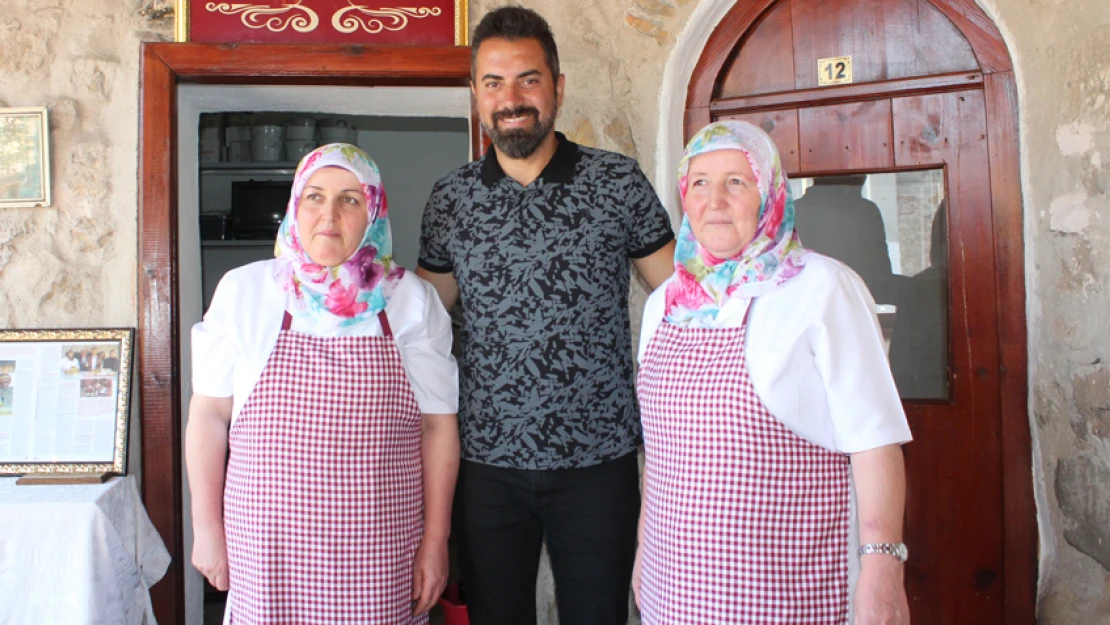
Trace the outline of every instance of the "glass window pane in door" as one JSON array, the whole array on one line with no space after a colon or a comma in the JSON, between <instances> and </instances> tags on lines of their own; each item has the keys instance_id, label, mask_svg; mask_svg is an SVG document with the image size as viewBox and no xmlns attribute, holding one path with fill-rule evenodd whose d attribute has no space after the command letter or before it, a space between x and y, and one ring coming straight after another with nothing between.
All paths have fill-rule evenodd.
<instances>
[{"instance_id":1,"label":"glass window pane in door","mask_svg":"<svg viewBox=\"0 0 1110 625\"><path fill-rule=\"evenodd\" d=\"M896 384L903 399L949 399L947 207L943 169L888 173L827 176L790 180L796 208L796 226L803 246L841 261L860 275L874 298Z\"/></svg>"}]
</instances>

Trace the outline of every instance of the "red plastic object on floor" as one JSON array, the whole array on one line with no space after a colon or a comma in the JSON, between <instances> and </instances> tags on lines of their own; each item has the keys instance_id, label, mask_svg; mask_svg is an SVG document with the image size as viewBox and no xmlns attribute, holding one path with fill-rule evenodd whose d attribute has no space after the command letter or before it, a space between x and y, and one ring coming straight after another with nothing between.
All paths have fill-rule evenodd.
<instances>
[{"instance_id":1,"label":"red plastic object on floor","mask_svg":"<svg viewBox=\"0 0 1110 625\"><path fill-rule=\"evenodd\" d=\"M459 587L455 584L449 584L438 602L443 611L445 625L469 625L470 621L466 605L460 600L459 593Z\"/></svg>"}]
</instances>

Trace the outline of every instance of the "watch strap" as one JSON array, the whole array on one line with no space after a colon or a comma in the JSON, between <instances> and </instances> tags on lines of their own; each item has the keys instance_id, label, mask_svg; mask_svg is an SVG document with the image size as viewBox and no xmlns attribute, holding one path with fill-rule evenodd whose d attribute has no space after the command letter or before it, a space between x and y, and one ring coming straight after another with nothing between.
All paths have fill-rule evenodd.
<instances>
[{"instance_id":1,"label":"watch strap","mask_svg":"<svg viewBox=\"0 0 1110 625\"><path fill-rule=\"evenodd\" d=\"M894 557L901 562L905 562L908 558L908 549L904 543L872 543L861 545L858 550L858 555L862 556L866 554L884 554Z\"/></svg>"}]
</instances>

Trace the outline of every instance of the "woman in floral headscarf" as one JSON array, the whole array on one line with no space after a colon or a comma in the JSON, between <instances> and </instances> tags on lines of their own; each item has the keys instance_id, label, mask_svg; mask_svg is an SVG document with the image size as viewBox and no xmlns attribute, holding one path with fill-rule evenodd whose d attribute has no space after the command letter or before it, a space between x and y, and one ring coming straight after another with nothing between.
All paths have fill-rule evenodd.
<instances>
[{"instance_id":1,"label":"woman in floral headscarf","mask_svg":"<svg viewBox=\"0 0 1110 625\"><path fill-rule=\"evenodd\" d=\"M634 587L645 625L696 623L754 623L837 624L848 622L849 566L861 566L853 600L857 623L908 623L902 566L907 551L901 542L905 483L901 444L911 437L887 363L872 298L860 278L840 262L804 249L794 228L793 203L775 145L765 133L749 123L729 121L711 124L691 139L680 165L679 184L685 215L676 246L675 275L650 296L643 319L638 385L645 439L644 495ZM851 489L854 483L858 504L860 556L849 555Z\"/></svg>"},{"instance_id":2,"label":"woman in floral headscarf","mask_svg":"<svg viewBox=\"0 0 1110 625\"><path fill-rule=\"evenodd\" d=\"M221 280L203 322L193 327L193 394L185 437L194 524L193 564L219 589L230 589L225 623L423 623L446 582L450 508L459 457L457 426L457 367L451 355L451 324L432 287L393 263L386 198L376 165L356 146L335 143L313 151L300 162L273 258L232 270Z\"/></svg>"}]
</instances>

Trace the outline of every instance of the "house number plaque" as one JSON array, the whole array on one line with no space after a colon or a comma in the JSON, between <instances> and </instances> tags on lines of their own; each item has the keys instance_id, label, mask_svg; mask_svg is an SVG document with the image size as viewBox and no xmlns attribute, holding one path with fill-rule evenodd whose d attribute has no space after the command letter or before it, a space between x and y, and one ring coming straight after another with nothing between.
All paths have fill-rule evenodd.
<instances>
[{"instance_id":1,"label":"house number plaque","mask_svg":"<svg viewBox=\"0 0 1110 625\"><path fill-rule=\"evenodd\" d=\"M821 86L853 83L852 64L852 56L836 57L824 58L818 60L818 84Z\"/></svg>"}]
</instances>

